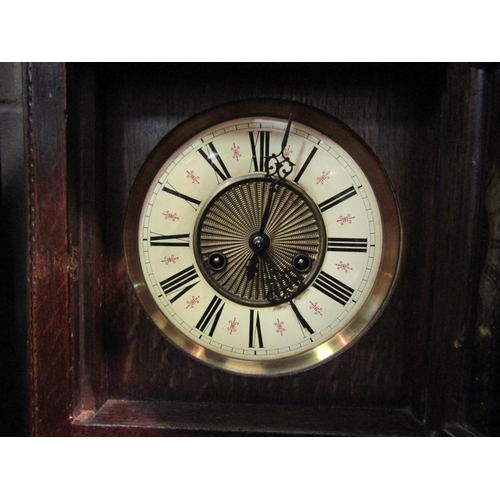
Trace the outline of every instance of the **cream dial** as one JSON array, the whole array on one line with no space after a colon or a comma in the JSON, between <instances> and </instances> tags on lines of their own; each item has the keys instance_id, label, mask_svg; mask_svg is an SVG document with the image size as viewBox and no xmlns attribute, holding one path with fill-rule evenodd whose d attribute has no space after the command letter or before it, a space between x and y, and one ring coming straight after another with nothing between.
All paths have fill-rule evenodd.
<instances>
[{"instance_id":1,"label":"cream dial","mask_svg":"<svg viewBox=\"0 0 500 500\"><path fill-rule=\"evenodd\" d=\"M267 174L269 156L281 150L288 119L268 117L260 114L223 121L196 133L157 164L155 173L142 183L141 206L126 228L129 270L140 298L153 319L169 338L192 355L217 367L244 374L273 375L301 370L339 353L364 331L380 308L392 280L383 277L388 265L383 260L387 227L373 183L350 153L329 136L297 120L292 121L282 157L294 165L286 179L275 182L276 178ZM392 250L391 271L394 275L398 250ZM399 246L399 234L390 244Z\"/></svg>"}]
</instances>

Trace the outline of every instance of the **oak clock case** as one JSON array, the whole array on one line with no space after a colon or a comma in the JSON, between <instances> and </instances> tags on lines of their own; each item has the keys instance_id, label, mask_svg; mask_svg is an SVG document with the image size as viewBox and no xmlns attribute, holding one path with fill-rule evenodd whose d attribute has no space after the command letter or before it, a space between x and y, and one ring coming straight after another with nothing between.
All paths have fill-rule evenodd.
<instances>
[{"instance_id":1,"label":"oak clock case","mask_svg":"<svg viewBox=\"0 0 500 500\"><path fill-rule=\"evenodd\" d=\"M159 142L139 172L129 199L124 232L125 255L129 277L146 312L168 339L189 355L213 367L244 375L275 376L296 372L318 365L340 354L364 334L383 309L393 287L400 259L401 233L397 206L389 181L374 154L348 127L317 109L291 102L265 100L230 103L200 114L179 125Z\"/></svg>"}]
</instances>

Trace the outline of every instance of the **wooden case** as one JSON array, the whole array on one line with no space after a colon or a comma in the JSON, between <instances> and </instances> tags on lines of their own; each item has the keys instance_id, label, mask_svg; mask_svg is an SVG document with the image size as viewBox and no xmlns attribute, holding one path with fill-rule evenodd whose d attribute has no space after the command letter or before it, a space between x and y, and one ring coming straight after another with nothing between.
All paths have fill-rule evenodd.
<instances>
[{"instance_id":1,"label":"wooden case","mask_svg":"<svg viewBox=\"0 0 500 500\"><path fill-rule=\"evenodd\" d=\"M498 293L498 231L494 212L499 204L498 170L499 96L500 69L495 65L450 64L48 64L25 64L26 150L29 210L29 356L31 380L30 407L33 434L78 436L137 435L493 435L499 432ZM368 143L389 173L400 205L404 237L403 260L399 279L391 301L372 330L346 352L325 365L299 374L274 378L252 378L228 374L197 363L171 345L146 316L134 294L125 270L122 237L125 208L133 180L150 151L169 130L189 116L219 104L254 97L289 99L312 105L342 120Z\"/></svg>"}]
</instances>

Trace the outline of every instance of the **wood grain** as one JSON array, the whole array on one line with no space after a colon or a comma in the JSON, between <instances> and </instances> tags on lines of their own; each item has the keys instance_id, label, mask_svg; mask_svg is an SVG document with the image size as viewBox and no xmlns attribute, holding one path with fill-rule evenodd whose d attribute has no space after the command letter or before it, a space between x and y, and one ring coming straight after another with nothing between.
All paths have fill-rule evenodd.
<instances>
[{"instance_id":1,"label":"wood grain","mask_svg":"<svg viewBox=\"0 0 500 500\"><path fill-rule=\"evenodd\" d=\"M408 410L368 409L359 409L313 406L296 407L289 405L243 405L239 404L150 402L108 400L94 417L93 414L88 422L96 432L102 427L118 422L122 425L134 428L140 433L152 429L169 431L178 434L207 434L228 433L236 435L280 435L284 432L288 435L387 436L417 436L423 434L423 427ZM75 427L86 422L86 415L75 422Z\"/></svg>"},{"instance_id":2,"label":"wood grain","mask_svg":"<svg viewBox=\"0 0 500 500\"><path fill-rule=\"evenodd\" d=\"M68 264L66 204L66 170L64 65L49 65L28 66L28 132L27 153L29 168L30 225L29 230L30 258L30 284L29 307L32 391L31 396L32 429L34 434L45 435L56 434L66 425L71 414L71 347L68 332Z\"/></svg>"},{"instance_id":3,"label":"wood grain","mask_svg":"<svg viewBox=\"0 0 500 500\"><path fill-rule=\"evenodd\" d=\"M302 64L295 66L292 78L286 64L103 64L33 65L30 70L28 153L32 181L30 330L33 379L33 433L40 435L159 435L278 434L377 435L466 434L488 429L484 419L476 421L480 428L470 432L462 415L465 407L475 412L474 400L467 406L469 386L467 371L475 346L468 341L473 333L482 250L477 244L484 164L479 152L493 141L482 124L495 109L478 108L483 95L494 88L483 78L485 69L465 64ZM404 234L403 263L398 283L388 307L366 336L334 361L303 373L279 378L254 378L232 375L206 367L173 347L146 317L127 278L122 249L122 230L128 195L140 167L159 140L182 120L220 103L258 97L290 99L320 108L345 122L369 145L384 165L399 201ZM78 252L78 281L69 280L68 257L74 247Z\"/></svg>"}]
</instances>

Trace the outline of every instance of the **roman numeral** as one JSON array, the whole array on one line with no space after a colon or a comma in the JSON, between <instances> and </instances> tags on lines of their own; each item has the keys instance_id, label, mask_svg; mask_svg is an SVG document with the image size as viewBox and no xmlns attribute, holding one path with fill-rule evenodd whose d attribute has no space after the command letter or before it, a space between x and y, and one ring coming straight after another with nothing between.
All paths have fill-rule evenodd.
<instances>
[{"instance_id":1,"label":"roman numeral","mask_svg":"<svg viewBox=\"0 0 500 500\"><path fill-rule=\"evenodd\" d=\"M259 315L259 313L253 310L250 310L249 340L249 348L257 347L262 348L264 347L263 343L262 332Z\"/></svg>"},{"instance_id":2,"label":"roman numeral","mask_svg":"<svg viewBox=\"0 0 500 500\"><path fill-rule=\"evenodd\" d=\"M188 196L173 189L168 188L166 187L162 187L163 191L167 193L178 197L188 202L196 205L200 205L201 201Z\"/></svg>"},{"instance_id":3,"label":"roman numeral","mask_svg":"<svg viewBox=\"0 0 500 500\"><path fill-rule=\"evenodd\" d=\"M367 252L367 238L328 238L327 250L330 251L355 252Z\"/></svg>"},{"instance_id":4,"label":"roman numeral","mask_svg":"<svg viewBox=\"0 0 500 500\"><path fill-rule=\"evenodd\" d=\"M253 172L267 172L268 170L269 157L270 131L260 131L256 133L252 131L249 133L252 155Z\"/></svg>"},{"instance_id":5,"label":"roman numeral","mask_svg":"<svg viewBox=\"0 0 500 500\"><path fill-rule=\"evenodd\" d=\"M353 196L357 194L353 186L352 186L332 197L324 201L318 205L321 211L323 212L335 206Z\"/></svg>"},{"instance_id":6,"label":"roman numeral","mask_svg":"<svg viewBox=\"0 0 500 500\"><path fill-rule=\"evenodd\" d=\"M354 290L340 281L323 271L321 271L312 286L339 303L344 306L349 300L354 292Z\"/></svg>"},{"instance_id":7,"label":"roman numeral","mask_svg":"<svg viewBox=\"0 0 500 500\"><path fill-rule=\"evenodd\" d=\"M290 304L292 308L292 309L296 316L299 322L302 326L304 328L311 334L315 333L314 332L312 328L301 314L295 304L291 301L290 300Z\"/></svg>"},{"instance_id":8,"label":"roman numeral","mask_svg":"<svg viewBox=\"0 0 500 500\"><path fill-rule=\"evenodd\" d=\"M216 328L221 315L225 304L220 297L214 296L214 297L196 325L197 329L205 333L209 326L210 326L209 336L212 337Z\"/></svg>"},{"instance_id":9,"label":"roman numeral","mask_svg":"<svg viewBox=\"0 0 500 500\"><path fill-rule=\"evenodd\" d=\"M212 153L208 155L200 148L198 151L201 155L220 178L224 181L231 177L223 161L212 142L207 145L211 149ZM219 166L217 166L211 158L215 158Z\"/></svg>"},{"instance_id":10,"label":"roman numeral","mask_svg":"<svg viewBox=\"0 0 500 500\"><path fill-rule=\"evenodd\" d=\"M153 246L184 247L189 247L189 234L178 234L176 235L159 235L150 237L150 245Z\"/></svg>"},{"instance_id":11,"label":"roman numeral","mask_svg":"<svg viewBox=\"0 0 500 500\"><path fill-rule=\"evenodd\" d=\"M167 298L174 293L177 294L171 299L169 299L172 304L189 290L199 283L199 278L193 265L192 265L168 278L159 283L164 293Z\"/></svg>"},{"instance_id":12,"label":"roman numeral","mask_svg":"<svg viewBox=\"0 0 500 500\"><path fill-rule=\"evenodd\" d=\"M308 157L299 171L294 179L293 178L294 182L299 182L300 179L303 174L309 165L314 156L318 149L317 147L314 147L310 153Z\"/></svg>"}]
</instances>

